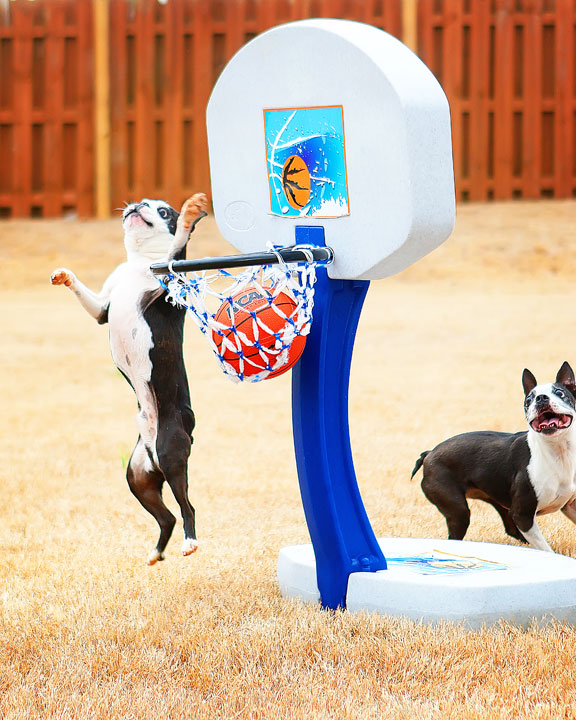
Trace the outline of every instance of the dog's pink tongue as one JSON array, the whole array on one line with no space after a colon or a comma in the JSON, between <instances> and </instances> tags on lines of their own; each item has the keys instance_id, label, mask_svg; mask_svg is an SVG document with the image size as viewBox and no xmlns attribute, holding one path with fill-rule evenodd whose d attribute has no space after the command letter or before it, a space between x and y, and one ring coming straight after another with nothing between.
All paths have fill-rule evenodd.
<instances>
[{"instance_id":1,"label":"dog's pink tongue","mask_svg":"<svg viewBox=\"0 0 576 720\"><path fill-rule=\"evenodd\" d=\"M560 427L559 426L559 422L558 418L549 418L551 419L547 419L540 423L540 428Z\"/></svg>"}]
</instances>

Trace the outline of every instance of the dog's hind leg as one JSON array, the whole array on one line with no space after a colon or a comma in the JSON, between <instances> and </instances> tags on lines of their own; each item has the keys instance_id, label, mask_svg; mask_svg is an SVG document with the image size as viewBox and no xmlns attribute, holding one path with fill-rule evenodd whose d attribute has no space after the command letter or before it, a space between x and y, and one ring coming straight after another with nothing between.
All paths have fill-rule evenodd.
<instances>
[{"instance_id":1,"label":"dog's hind leg","mask_svg":"<svg viewBox=\"0 0 576 720\"><path fill-rule=\"evenodd\" d=\"M450 472L438 466L425 466L424 475L421 485L423 491L427 499L436 506L446 519L449 539L463 539L468 529L470 521L470 512L463 489L459 483L452 479Z\"/></svg>"},{"instance_id":2,"label":"dog's hind leg","mask_svg":"<svg viewBox=\"0 0 576 720\"><path fill-rule=\"evenodd\" d=\"M131 491L141 504L156 520L160 528L160 535L156 546L150 553L147 560L148 565L153 565L158 561L164 559L164 551L172 533L176 521L174 516L163 502L162 494L163 475L154 465L140 436L130 459L127 470L127 480Z\"/></svg>"},{"instance_id":3,"label":"dog's hind leg","mask_svg":"<svg viewBox=\"0 0 576 720\"><path fill-rule=\"evenodd\" d=\"M174 419L163 421L162 416L159 421L159 427L157 443L158 464L166 481L169 485L180 508L183 520L184 536L182 547L182 555L188 556L197 550L198 546L195 530L195 511L188 498L188 483L187 464L192 442L189 434L179 422Z\"/></svg>"},{"instance_id":4,"label":"dog's hind leg","mask_svg":"<svg viewBox=\"0 0 576 720\"><path fill-rule=\"evenodd\" d=\"M520 541L523 543L527 544L527 541L522 534L514 522L508 509L489 499L485 498L480 498L494 507L501 517L506 533L511 537Z\"/></svg>"}]
</instances>

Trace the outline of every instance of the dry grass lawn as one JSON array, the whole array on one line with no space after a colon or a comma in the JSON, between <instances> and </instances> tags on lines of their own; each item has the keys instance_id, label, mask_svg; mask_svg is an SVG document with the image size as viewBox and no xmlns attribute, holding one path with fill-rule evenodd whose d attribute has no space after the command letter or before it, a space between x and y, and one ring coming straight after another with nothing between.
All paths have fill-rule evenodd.
<instances>
[{"instance_id":1,"label":"dry grass lawn","mask_svg":"<svg viewBox=\"0 0 576 720\"><path fill-rule=\"evenodd\" d=\"M136 438L134 396L109 359L106 329L91 320L67 290L49 286L50 270L64 264L95 288L123 257L119 220L105 222L6 221L0 224L0 361L1 365L0 466L0 718L55 718L160 718L516 719L576 718L576 630L557 623L523 630L506 623L482 633L451 626L431 628L404 620L329 612L281 598L274 577L280 547L308 541L292 451L289 375L256 385L235 385L223 376L198 330L189 321L185 353L198 426L190 462L191 498L197 510L200 550L188 559L178 555L183 530L178 525L165 562L149 569L144 559L156 540L156 524L129 493L123 469ZM377 536L445 536L444 520L408 478L418 453L454 433L474 429L520 430L524 427L520 376L526 365L544 382L552 378L565 358L576 365L575 201L461 206L455 234L442 248L403 274L371 285L359 329L351 380L350 422L357 476ZM494 510L476 502L467 539L510 543ZM576 529L560 513L542 518L541 527L556 551L576 557ZM191 254L227 253L211 219L198 226Z\"/></svg>"}]
</instances>

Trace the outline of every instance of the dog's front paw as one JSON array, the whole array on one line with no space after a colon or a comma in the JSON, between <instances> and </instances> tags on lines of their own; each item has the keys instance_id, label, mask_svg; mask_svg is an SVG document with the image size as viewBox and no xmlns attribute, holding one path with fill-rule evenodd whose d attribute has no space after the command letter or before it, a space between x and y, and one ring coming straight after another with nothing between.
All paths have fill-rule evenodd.
<instances>
[{"instance_id":1,"label":"dog's front paw","mask_svg":"<svg viewBox=\"0 0 576 720\"><path fill-rule=\"evenodd\" d=\"M193 538L187 538L183 541L182 548L182 556L188 556L195 552L198 548L198 541Z\"/></svg>"},{"instance_id":2,"label":"dog's front paw","mask_svg":"<svg viewBox=\"0 0 576 720\"><path fill-rule=\"evenodd\" d=\"M182 207L181 213L178 221L182 223L183 227L186 229L190 228L195 222L207 213L208 201L206 195L202 193L196 193L185 201Z\"/></svg>"},{"instance_id":3,"label":"dog's front paw","mask_svg":"<svg viewBox=\"0 0 576 720\"><path fill-rule=\"evenodd\" d=\"M74 273L69 270L65 268L59 268L52 273L50 280L52 285L64 285L70 287L75 277Z\"/></svg>"}]
</instances>

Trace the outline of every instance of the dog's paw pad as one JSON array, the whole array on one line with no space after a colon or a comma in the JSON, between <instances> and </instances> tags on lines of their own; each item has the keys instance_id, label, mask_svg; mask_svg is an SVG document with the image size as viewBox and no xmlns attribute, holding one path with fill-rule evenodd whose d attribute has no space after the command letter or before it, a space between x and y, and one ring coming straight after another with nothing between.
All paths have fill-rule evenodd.
<instances>
[{"instance_id":1,"label":"dog's paw pad","mask_svg":"<svg viewBox=\"0 0 576 720\"><path fill-rule=\"evenodd\" d=\"M191 538L187 538L189 539L185 539L182 545L182 556L188 556L195 552L198 548L198 540Z\"/></svg>"},{"instance_id":2,"label":"dog's paw pad","mask_svg":"<svg viewBox=\"0 0 576 720\"><path fill-rule=\"evenodd\" d=\"M159 561L164 561L165 557L164 553L160 552L155 548L148 556L147 561L147 565L151 566L156 564Z\"/></svg>"}]
</instances>

